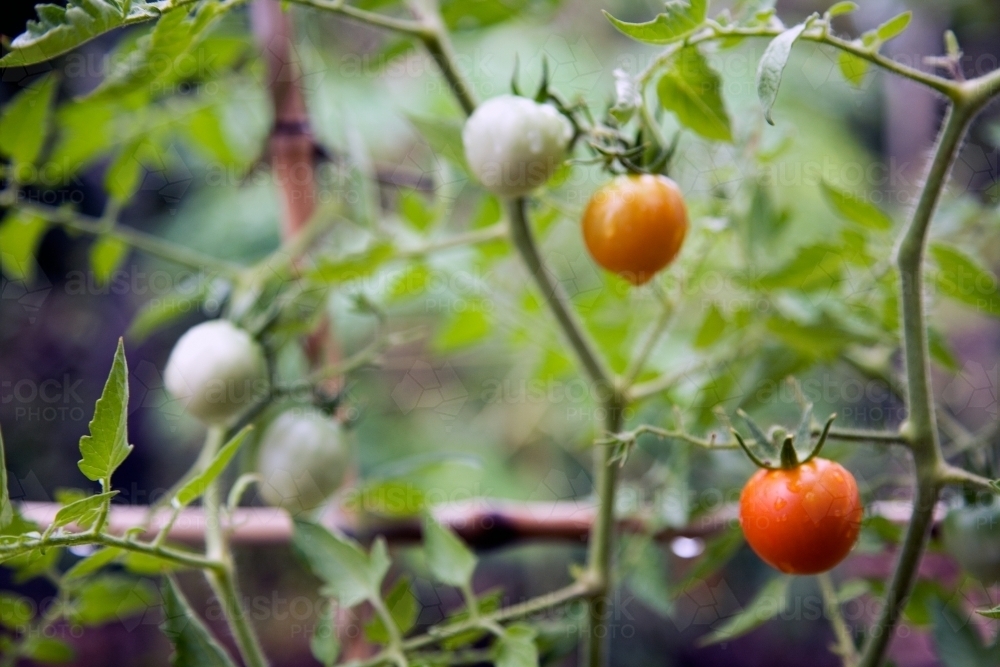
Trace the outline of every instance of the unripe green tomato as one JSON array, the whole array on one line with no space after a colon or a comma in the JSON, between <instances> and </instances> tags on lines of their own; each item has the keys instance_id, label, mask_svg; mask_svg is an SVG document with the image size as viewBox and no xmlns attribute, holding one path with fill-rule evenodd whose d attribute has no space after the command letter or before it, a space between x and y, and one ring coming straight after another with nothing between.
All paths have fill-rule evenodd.
<instances>
[{"instance_id":1,"label":"unripe green tomato","mask_svg":"<svg viewBox=\"0 0 1000 667\"><path fill-rule=\"evenodd\" d=\"M180 400L187 411L207 424L222 424L230 421L261 396L267 385L267 365L262 348L249 333L226 320L213 320L192 327L180 337L170 354L164 373L164 382L169 393Z\"/></svg>"},{"instance_id":2,"label":"unripe green tomato","mask_svg":"<svg viewBox=\"0 0 1000 667\"><path fill-rule=\"evenodd\" d=\"M942 535L945 548L967 573L987 585L1000 582L1000 503L995 502L988 504L968 505L951 509L943 522Z\"/></svg>"},{"instance_id":3,"label":"unripe green tomato","mask_svg":"<svg viewBox=\"0 0 1000 667\"><path fill-rule=\"evenodd\" d=\"M546 182L563 160L574 130L568 120L551 105L538 103L528 98L511 95L503 95L491 99L479 106L466 122L463 131L463 142L467 162L473 174L482 185L495 194L505 197L514 197L526 194Z\"/></svg>"},{"instance_id":4,"label":"unripe green tomato","mask_svg":"<svg viewBox=\"0 0 1000 667\"><path fill-rule=\"evenodd\" d=\"M267 504L282 507L294 514L317 507L340 486L347 470L348 458L339 422L314 409L289 409L279 415L262 434L257 469L262 478L260 493Z\"/></svg>"}]
</instances>

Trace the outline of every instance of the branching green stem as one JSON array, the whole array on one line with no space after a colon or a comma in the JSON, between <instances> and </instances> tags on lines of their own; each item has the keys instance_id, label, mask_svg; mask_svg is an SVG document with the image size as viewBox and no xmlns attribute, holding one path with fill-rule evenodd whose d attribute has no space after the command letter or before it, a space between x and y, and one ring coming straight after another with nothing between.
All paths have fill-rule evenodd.
<instances>
[{"instance_id":1,"label":"branching green stem","mask_svg":"<svg viewBox=\"0 0 1000 667\"><path fill-rule=\"evenodd\" d=\"M832 46L898 75L921 83L951 98L958 94L959 86L955 81L908 66L867 48L861 44L839 38L831 34L824 24L819 23L801 34L799 39ZM751 27L723 26L709 20L706 27L661 52L638 77L641 86L645 86L653 77L664 66L683 48L710 41L733 37L758 38L773 38L782 33L783 29L770 26Z\"/></svg>"},{"instance_id":2,"label":"branching green stem","mask_svg":"<svg viewBox=\"0 0 1000 667\"><path fill-rule=\"evenodd\" d=\"M930 381L930 361L926 326L923 277L923 262L930 223L967 126L983 101L976 99L971 102L958 102L949 110L912 219L901 240L896 262L901 277L900 292L907 387L908 422L902 430L910 442L916 475L916 484L913 512L887 593L882 612L871 631L858 667L878 667L886 653L906 599L910 592L925 545L942 484L940 472L945 466L938 436L933 396Z\"/></svg>"},{"instance_id":3,"label":"branching green stem","mask_svg":"<svg viewBox=\"0 0 1000 667\"><path fill-rule=\"evenodd\" d=\"M821 573L817 578L830 623L837 641L832 650L836 654L841 657L843 667L854 667L858 659L857 649L851 632L843 616L832 578L829 573Z\"/></svg>"},{"instance_id":4,"label":"branching green stem","mask_svg":"<svg viewBox=\"0 0 1000 667\"><path fill-rule=\"evenodd\" d=\"M219 479L215 478L208 485L203 498L204 513L206 518L206 555L219 565L204 572L225 613L225 617L233 632L241 656L247 667L267 667L268 663L243 605L237 582L232 556L227 537L222 528L221 521L222 510ZM206 437L204 448L214 454L222 445L226 432L224 427L215 426L210 428Z\"/></svg>"},{"instance_id":5,"label":"branching green stem","mask_svg":"<svg viewBox=\"0 0 1000 667\"><path fill-rule=\"evenodd\" d=\"M211 269L230 278L237 278L242 268L238 265L197 251L135 229L118 225L108 226L103 219L81 215L69 209L52 207L31 203L16 204L19 209L38 216L52 223L77 231L97 236L108 235L136 249L168 261L197 270Z\"/></svg>"}]
</instances>

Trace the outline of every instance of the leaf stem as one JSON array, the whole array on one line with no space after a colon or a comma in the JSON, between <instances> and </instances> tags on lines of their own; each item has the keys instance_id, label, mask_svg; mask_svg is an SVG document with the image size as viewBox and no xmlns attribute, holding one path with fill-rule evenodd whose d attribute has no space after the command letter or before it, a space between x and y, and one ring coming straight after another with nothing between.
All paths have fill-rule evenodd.
<instances>
[{"instance_id":1,"label":"leaf stem","mask_svg":"<svg viewBox=\"0 0 1000 667\"><path fill-rule=\"evenodd\" d=\"M229 261L217 258L132 228L119 225L107 226L105 220L81 215L69 209L52 207L30 203L17 204L18 209L37 215L53 224L57 224L70 229L97 236L108 235L136 249L177 264L199 270L212 269L229 278L236 278L243 268Z\"/></svg>"},{"instance_id":2,"label":"leaf stem","mask_svg":"<svg viewBox=\"0 0 1000 667\"><path fill-rule=\"evenodd\" d=\"M817 579L827 612L837 643L830 649L836 654L840 656L844 667L854 667L858 659L857 649L851 632L843 616L832 578L827 571L818 575Z\"/></svg>"}]
</instances>

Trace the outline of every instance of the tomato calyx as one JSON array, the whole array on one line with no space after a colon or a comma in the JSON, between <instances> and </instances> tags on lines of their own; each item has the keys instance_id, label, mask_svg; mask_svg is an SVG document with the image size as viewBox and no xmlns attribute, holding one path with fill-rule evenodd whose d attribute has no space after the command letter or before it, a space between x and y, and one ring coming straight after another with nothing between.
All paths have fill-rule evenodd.
<instances>
[{"instance_id":1,"label":"tomato calyx","mask_svg":"<svg viewBox=\"0 0 1000 667\"><path fill-rule=\"evenodd\" d=\"M835 412L830 415L821 430L815 444L810 447L803 458L795 445L796 441L809 442L812 432L812 404L806 404L801 421L795 433L789 433L783 428L778 427L772 430L770 437L742 409L736 412L744 420L753 436L752 440L746 441L734 427L730 429L738 444L752 461L760 468L770 470L790 470L813 460L818 456L826 442L833 423L837 416Z\"/></svg>"}]
</instances>

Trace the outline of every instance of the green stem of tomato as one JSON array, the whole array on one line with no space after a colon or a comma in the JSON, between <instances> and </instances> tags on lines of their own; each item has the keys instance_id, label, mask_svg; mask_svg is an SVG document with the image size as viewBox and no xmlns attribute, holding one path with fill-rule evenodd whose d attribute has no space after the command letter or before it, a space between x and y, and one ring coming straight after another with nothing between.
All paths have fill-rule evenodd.
<instances>
[{"instance_id":1,"label":"green stem of tomato","mask_svg":"<svg viewBox=\"0 0 1000 667\"><path fill-rule=\"evenodd\" d=\"M900 293L906 373L908 423L903 430L909 441L914 460L916 484L913 512L887 593L882 612L871 630L858 667L876 667L881 664L912 586L925 545L942 484L941 473L944 463L938 435L929 371L930 365L924 297L923 263L930 223L966 129L982 102L977 102L957 103L949 110L912 219L900 242L897 263L900 274Z\"/></svg>"},{"instance_id":2,"label":"green stem of tomato","mask_svg":"<svg viewBox=\"0 0 1000 667\"><path fill-rule=\"evenodd\" d=\"M243 607L231 551L221 523L222 512L219 479L215 478L208 484L203 499L203 507L206 520L206 555L209 560L219 563L215 567L204 570L205 576L223 609L225 618L232 631L242 658L247 667L267 667L268 663L248 615ZM215 426L209 428L204 447L214 455L222 445L226 431L224 427Z\"/></svg>"}]
</instances>

